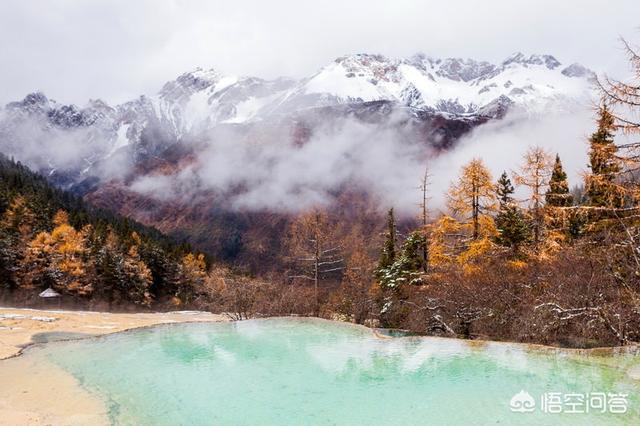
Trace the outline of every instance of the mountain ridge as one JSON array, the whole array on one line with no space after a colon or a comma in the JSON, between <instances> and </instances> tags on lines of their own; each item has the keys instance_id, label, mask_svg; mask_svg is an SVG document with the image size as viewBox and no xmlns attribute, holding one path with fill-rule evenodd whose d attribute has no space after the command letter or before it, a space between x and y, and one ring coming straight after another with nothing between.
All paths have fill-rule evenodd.
<instances>
[{"instance_id":1,"label":"mountain ridge","mask_svg":"<svg viewBox=\"0 0 640 426\"><path fill-rule=\"evenodd\" d=\"M0 109L0 150L25 161L40 171L56 178L58 184L68 187L92 176L106 177L99 164L105 161L134 165L142 159L158 155L172 144L205 137L214 128L221 126L243 126L260 122L269 127L280 121L296 121L296 117L313 115L311 111L349 106L348 110L368 110L370 103L385 103L417 121L440 116L453 122L460 121L482 122L504 116L511 109L520 109L529 114L539 114L551 111L570 111L590 95L593 72L578 63L563 66L554 56L514 53L498 64L461 58L435 58L420 54L407 58L392 58L375 54L353 54L339 57L310 76L301 79L279 78L269 80L256 77L229 75L214 69L197 68L165 83L155 95L145 95L114 106L100 100L91 100L83 107L58 103L41 92L35 92ZM71 137L75 141L66 156L61 156L55 144L65 145ZM76 157L76 164L71 164L70 157Z\"/></svg>"}]
</instances>

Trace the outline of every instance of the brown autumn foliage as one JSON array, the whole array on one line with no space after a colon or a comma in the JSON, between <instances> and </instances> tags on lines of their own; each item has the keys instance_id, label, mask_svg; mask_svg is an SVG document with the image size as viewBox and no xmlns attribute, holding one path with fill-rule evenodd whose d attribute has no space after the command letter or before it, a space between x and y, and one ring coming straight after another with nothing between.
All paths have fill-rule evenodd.
<instances>
[{"instance_id":1,"label":"brown autumn foliage","mask_svg":"<svg viewBox=\"0 0 640 426\"><path fill-rule=\"evenodd\" d=\"M453 265L432 276L427 285L406 289L400 304L411 306L399 327L423 333L465 337L540 343L577 347L625 344L640 340L640 316L638 312L639 282L621 281L611 269L611 261L606 255L607 247L572 246L564 249L551 259L529 264L512 261L498 255L489 259L482 269L466 273L460 268Z\"/></svg>"},{"instance_id":2,"label":"brown autumn foliage","mask_svg":"<svg viewBox=\"0 0 640 426\"><path fill-rule=\"evenodd\" d=\"M214 268L209 273L205 281L201 297L196 303L196 307L226 314L233 320L240 320L258 317L298 315L303 316L310 316L314 314L316 308L313 288L308 286L275 283L271 281L265 281L236 274L225 268Z\"/></svg>"},{"instance_id":3,"label":"brown autumn foliage","mask_svg":"<svg viewBox=\"0 0 640 426\"><path fill-rule=\"evenodd\" d=\"M12 197L0 220L4 257L14 263L0 265L16 273L20 290L31 291L50 285L69 296L145 306L162 306L158 299L170 296L173 304L226 313L233 320L280 315L313 315L371 325L384 325L420 333L456 337L529 342L578 347L627 344L640 341L640 229L638 169L640 143L614 146L613 133L618 128L632 135L640 133L640 125L602 107L598 130L591 138L591 173L584 179L588 201L575 200L575 205L544 206L551 171L549 154L535 147L528 151L516 183L529 189L528 205L519 207L535 231L534 241L516 252L500 245L495 220L495 182L479 158L466 165L449 192L450 215L444 214L416 230L417 220L401 225L403 235L428 234L428 255L396 249L387 271L390 284L384 288L376 271L384 219L381 206L373 206L368 196L344 190L335 205L283 218L264 215L277 224L269 234L261 225L252 237L249 264L276 264L283 268L255 268L261 275L251 275L217 265L208 270L203 254L181 253L177 263L154 254L154 246L141 240L134 231L117 236L107 227L98 238L90 225L74 228L63 210L53 217L51 226L39 227L22 197ZM606 103L637 108L638 86L608 80L603 86ZM429 259L429 266L402 271L419 258ZM422 183L421 223L426 209L426 177ZM633 64L640 71L640 58L629 48ZM560 186L569 188L565 177ZM13 291L13 280L5 286ZM155 282L162 281L162 293Z\"/></svg>"},{"instance_id":4,"label":"brown autumn foliage","mask_svg":"<svg viewBox=\"0 0 640 426\"><path fill-rule=\"evenodd\" d=\"M550 154L536 147L528 151L516 183L529 189L529 204L520 208L536 236L516 252L500 245L494 218L495 184L479 158L463 168L459 181L453 184L448 196L452 215L443 215L416 231L428 237L428 253L412 253L398 247L385 272L386 288L376 276L376 261L382 242L378 235L383 228L382 208L371 208L370 204L346 202L292 218L285 243L291 257L307 259L317 267L321 261L319 253L327 248L340 247L340 269L335 276L324 279L305 273L313 279L292 282L287 274L274 272L260 279L236 275L228 271L211 271L207 278L205 303L210 309L226 312L235 319L274 315L316 315L371 325L381 324L414 332L455 337L531 342L577 347L627 344L640 341L640 223L638 219L638 181L633 169L638 163L633 151L638 144L607 150L611 155L602 161L621 164L615 176L592 165L592 173L586 177L587 184L595 179L607 179L626 190L625 206L598 204L593 190L588 201L575 200L575 205L544 206L551 170ZM629 105L629 90L637 90L636 86L609 81L609 103ZM629 133L637 132L638 128L614 112L619 128ZM429 267L406 271L401 270L418 258L429 258ZM614 137L599 130L591 139L593 153L605 139ZM555 187L568 187L565 176L557 172ZM401 233L408 236L418 223L410 223ZM637 70L640 62L634 52L631 59ZM426 192L426 178L421 188Z\"/></svg>"}]
</instances>

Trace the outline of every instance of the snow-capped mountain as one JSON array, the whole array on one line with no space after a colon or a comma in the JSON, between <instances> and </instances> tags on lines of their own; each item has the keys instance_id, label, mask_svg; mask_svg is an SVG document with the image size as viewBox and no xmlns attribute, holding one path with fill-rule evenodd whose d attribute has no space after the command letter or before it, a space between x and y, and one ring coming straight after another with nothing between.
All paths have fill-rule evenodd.
<instances>
[{"instance_id":1,"label":"snow-capped mountain","mask_svg":"<svg viewBox=\"0 0 640 426\"><path fill-rule=\"evenodd\" d=\"M558 108L570 107L571 103L582 102L591 90L589 80L593 73L577 63L564 68L554 57L547 55L534 55L526 57L520 52L509 57L499 65L455 58L435 59L420 55L407 59L391 60L382 56L362 54L342 57L325 67L315 75L299 84L285 95L279 102L278 109L293 110L303 107L331 105L337 103L363 102L381 100L390 100L417 110L461 115L468 114L480 114L491 115L492 105L498 102L516 105L531 112L545 112L549 107Z\"/></svg>"},{"instance_id":2,"label":"snow-capped mountain","mask_svg":"<svg viewBox=\"0 0 640 426\"><path fill-rule=\"evenodd\" d=\"M28 94L22 101L9 103L0 112L0 150L49 173L64 171L66 180L70 182L95 174L95 165L108 158L135 163L141 158L157 155L172 144L193 137L199 137L217 126L235 126L274 121L316 109L349 106L349 111L366 107L372 102L381 102L404 111L419 120L426 116L440 116L453 120L500 118L509 108L518 108L533 114L572 109L576 104L584 104L592 92L592 72L578 63L565 66L550 55L524 55L518 52L499 64L456 58L438 59L420 55L405 59L392 59L379 55L359 54L340 57L310 77L297 80L282 78L274 80L227 75L215 70L195 69L165 84L157 94L138 98L117 106L110 106L99 100L90 101L84 108L60 104L39 93Z\"/></svg>"}]
</instances>

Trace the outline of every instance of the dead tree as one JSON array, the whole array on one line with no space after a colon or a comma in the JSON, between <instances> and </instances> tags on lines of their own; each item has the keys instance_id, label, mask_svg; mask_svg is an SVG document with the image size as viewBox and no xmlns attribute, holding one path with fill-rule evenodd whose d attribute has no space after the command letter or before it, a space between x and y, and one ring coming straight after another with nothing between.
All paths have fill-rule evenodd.
<instances>
[{"instance_id":1,"label":"dead tree","mask_svg":"<svg viewBox=\"0 0 640 426\"><path fill-rule=\"evenodd\" d=\"M344 259L342 255L342 247L333 240L331 233L332 228L325 214L317 211L299 216L292 224L289 233L289 246L294 273L287 276L290 282L297 280L306 280L314 283L314 313L317 317L320 313L319 304L319 288L321 281L338 276L344 269Z\"/></svg>"},{"instance_id":2,"label":"dead tree","mask_svg":"<svg viewBox=\"0 0 640 426\"><path fill-rule=\"evenodd\" d=\"M425 168L423 176L419 188L421 192L420 214L423 231L425 235L425 243L423 247L423 268L424 272L428 272L429 256L428 248L429 246L429 240L427 234L427 227L429 215L428 206L428 201L430 198L428 195L429 180L431 176L429 172L428 164Z\"/></svg>"}]
</instances>

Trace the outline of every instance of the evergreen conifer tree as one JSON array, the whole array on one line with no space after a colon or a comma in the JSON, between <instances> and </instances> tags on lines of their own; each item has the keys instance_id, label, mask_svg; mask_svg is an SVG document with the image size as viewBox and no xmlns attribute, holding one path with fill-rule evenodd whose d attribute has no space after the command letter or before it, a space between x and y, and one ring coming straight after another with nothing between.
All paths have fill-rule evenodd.
<instances>
[{"instance_id":1,"label":"evergreen conifer tree","mask_svg":"<svg viewBox=\"0 0 640 426\"><path fill-rule=\"evenodd\" d=\"M395 289L404 284L416 285L421 283L421 274L424 268L424 261L422 254L426 239L423 233L419 231L414 231L407 237L402 246L402 251L396 260L389 266L378 271L380 275L380 282L383 288Z\"/></svg>"},{"instance_id":2,"label":"evergreen conifer tree","mask_svg":"<svg viewBox=\"0 0 640 426\"><path fill-rule=\"evenodd\" d=\"M386 238L382 250L378 266L378 274L382 270L387 268L393 264L396 259L396 225L393 208L391 208L388 213Z\"/></svg>"},{"instance_id":3,"label":"evergreen conifer tree","mask_svg":"<svg viewBox=\"0 0 640 426\"><path fill-rule=\"evenodd\" d=\"M521 245L530 238L530 229L521 210L519 209L512 196L515 190L505 171L497 182L496 192L499 203L499 211L495 220L496 227L499 233L496 239L496 243L512 248L514 252L518 252Z\"/></svg>"},{"instance_id":4,"label":"evergreen conifer tree","mask_svg":"<svg viewBox=\"0 0 640 426\"><path fill-rule=\"evenodd\" d=\"M546 205L552 207L567 207L572 205L573 201L573 197L570 192L567 179L567 175L564 171L559 155L556 155L555 162L549 184L549 188L545 195Z\"/></svg>"},{"instance_id":5,"label":"evergreen conifer tree","mask_svg":"<svg viewBox=\"0 0 640 426\"><path fill-rule=\"evenodd\" d=\"M600 107L597 131L590 137L590 148L589 157L591 174L586 177L585 185L590 206L603 207L618 208L623 206L624 200L623 194L615 181L617 175L621 169L619 162L616 158L616 153L618 149L614 142L615 121L613 116L609 111L606 105Z\"/></svg>"}]
</instances>

